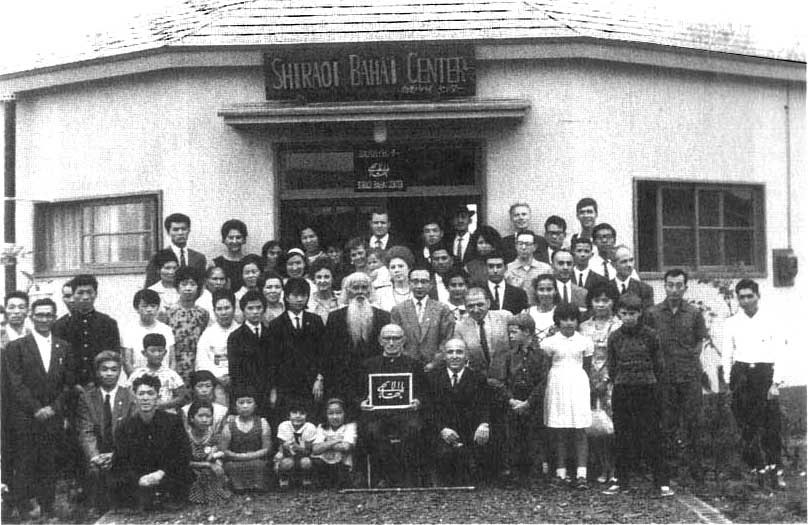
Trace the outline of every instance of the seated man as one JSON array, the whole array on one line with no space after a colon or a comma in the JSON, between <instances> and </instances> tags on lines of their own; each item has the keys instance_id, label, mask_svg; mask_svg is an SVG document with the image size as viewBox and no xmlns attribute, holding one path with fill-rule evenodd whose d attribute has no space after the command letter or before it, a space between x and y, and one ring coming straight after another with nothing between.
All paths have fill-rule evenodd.
<instances>
[{"instance_id":1,"label":"seated man","mask_svg":"<svg viewBox=\"0 0 808 525\"><path fill-rule=\"evenodd\" d=\"M374 469L380 479L378 485L384 486L389 483L413 485L415 475L419 472L420 455L420 439L423 422L420 416L421 400L426 385L423 370L424 365L419 361L402 354L405 336L402 328L395 324L388 324L381 329L379 341L383 349L383 354L365 360L362 367L362 376L363 384L369 384L368 375L379 373L412 373L412 399L407 409L388 409L371 405L369 397L361 401L360 406L362 411L361 428ZM397 465L394 459L396 453L393 446L394 441L400 441L400 449L401 464Z\"/></svg>"},{"instance_id":2,"label":"seated man","mask_svg":"<svg viewBox=\"0 0 808 525\"><path fill-rule=\"evenodd\" d=\"M79 399L77 413L79 439L84 455L88 472L87 489L90 506L103 513L109 505L106 496L107 480L112 463L115 432L123 420L135 412L135 404L134 397L128 388L119 387L118 383L122 368L122 359L119 353L107 350L99 353L94 360L97 378L97 385L83 392Z\"/></svg>"},{"instance_id":3,"label":"seated man","mask_svg":"<svg viewBox=\"0 0 808 525\"><path fill-rule=\"evenodd\" d=\"M427 397L430 401L431 424L429 439L429 447L434 447L436 455L436 467L441 482L445 484L463 484L476 477L477 467L481 462L486 451L489 440L489 408L488 391L485 376L467 367L466 344L462 339L452 338L445 345L446 366L431 371L428 376L428 392Z\"/></svg>"},{"instance_id":4,"label":"seated man","mask_svg":"<svg viewBox=\"0 0 808 525\"><path fill-rule=\"evenodd\" d=\"M120 425L115 433L110 485L113 503L120 506L135 503L143 510L153 508L157 494L168 493L176 503L185 501L195 476L190 466L191 452L189 440L179 416L156 409L161 386L158 377L150 375L144 375L134 380L133 387L138 412Z\"/></svg>"}]
</instances>

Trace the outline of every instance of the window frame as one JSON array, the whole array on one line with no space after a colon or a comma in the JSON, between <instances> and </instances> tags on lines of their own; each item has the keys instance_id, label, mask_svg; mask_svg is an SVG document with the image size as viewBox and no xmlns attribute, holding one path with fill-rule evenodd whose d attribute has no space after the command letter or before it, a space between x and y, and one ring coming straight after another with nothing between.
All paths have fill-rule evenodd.
<instances>
[{"instance_id":1,"label":"window frame","mask_svg":"<svg viewBox=\"0 0 808 525\"><path fill-rule=\"evenodd\" d=\"M638 228L634 228L634 238L636 266L642 279L661 279L668 269L680 267L686 270L691 278L703 279L744 277L755 278L766 278L768 273L767 257L766 199L766 187L764 183L709 181L697 181L681 179L659 179L633 178L633 217L635 225L639 223L638 206L640 196L639 185L653 183L656 195L655 236L656 243L654 249L657 255L657 270L640 271L641 261L640 237ZM695 256L695 266L663 265L662 242L663 227L662 216L662 192L666 189L686 189L693 192L693 224ZM751 229L754 261L751 269L741 271L726 265L714 266L700 265L699 230L733 231ZM699 226L699 191L728 191L734 189L752 191L752 228L746 228L723 226ZM681 228L669 226L668 228Z\"/></svg>"},{"instance_id":2,"label":"window frame","mask_svg":"<svg viewBox=\"0 0 808 525\"><path fill-rule=\"evenodd\" d=\"M137 274L145 272L149 258L163 246L162 221L163 195L162 190L115 194L61 199L45 202L35 203L34 208L34 274L36 278L73 276L79 273L91 273L95 275ZM47 268L47 251L44 246L46 240L48 211L52 208L66 206L80 206L82 210L82 222L85 207L101 204L112 204L139 203L153 200L155 212L152 221L154 236L150 253L145 261L139 262L88 264L84 263L84 239L85 235L83 231L77 232L81 262L79 268L71 270L55 270ZM105 236L116 234L101 234Z\"/></svg>"}]
</instances>

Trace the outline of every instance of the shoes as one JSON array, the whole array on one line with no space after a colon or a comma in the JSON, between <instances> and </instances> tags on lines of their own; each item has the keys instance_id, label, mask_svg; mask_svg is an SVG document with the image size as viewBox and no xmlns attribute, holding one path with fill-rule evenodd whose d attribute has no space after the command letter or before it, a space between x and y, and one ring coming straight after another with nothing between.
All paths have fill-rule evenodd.
<instances>
[{"instance_id":1,"label":"shoes","mask_svg":"<svg viewBox=\"0 0 808 525\"><path fill-rule=\"evenodd\" d=\"M787 483L784 479L784 471L781 469L772 469L772 484L773 488L781 489L785 489L787 487Z\"/></svg>"},{"instance_id":2,"label":"shoes","mask_svg":"<svg viewBox=\"0 0 808 525\"><path fill-rule=\"evenodd\" d=\"M621 488L620 486L614 479L615 483L612 484L605 490L601 492L605 495L615 495L621 492Z\"/></svg>"},{"instance_id":3,"label":"shoes","mask_svg":"<svg viewBox=\"0 0 808 525\"><path fill-rule=\"evenodd\" d=\"M578 477L575 482L575 488L580 490L584 490L588 488L588 482L586 477Z\"/></svg>"},{"instance_id":4,"label":"shoes","mask_svg":"<svg viewBox=\"0 0 808 525\"><path fill-rule=\"evenodd\" d=\"M668 486L662 486L660 487L660 491L659 493L660 497L670 497L675 495L675 492Z\"/></svg>"},{"instance_id":5,"label":"shoes","mask_svg":"<svg viewBox=\"0 0 808 525\"><path fill-rule=\"evenodd\" d=\"M279 487L281 490L285 490L289 489L290 483L289 479L287 478L279 478Z\"/></svg>"},{"instance_id":6,"label":"shoes","mask_svg":"<svg viewBox=\"0 0 808 525\"><path fill-rule=\"evenodd\" d=\"M601 475L597 478L597 482L600 484L605 484L608 480L608 479L605 475Z\"/></svg>"}]
</instances>

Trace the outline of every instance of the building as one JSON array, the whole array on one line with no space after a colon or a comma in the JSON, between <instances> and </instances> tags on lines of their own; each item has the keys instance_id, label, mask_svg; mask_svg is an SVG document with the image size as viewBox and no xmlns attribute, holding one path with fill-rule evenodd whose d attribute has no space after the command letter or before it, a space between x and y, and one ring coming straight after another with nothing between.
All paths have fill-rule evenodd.
<instances>
[{"instance_id":1,"label":"building","mask_svg":"<svg viewBox=\"0 0 808 525\"><path fill-rule=\"evenodd\" d=\"M586 195L600 202L600 216L618 229L618 241L634 245L639 273L662 295L660 278L667 267L687 265L698 278L751 276L759 279L766 302L780 308L787 320L808 297L804 276L790 277L789 265L808 256L804 203L808 197L806 158L805 55L797 48L769 49L738 28L676 21L592 1L361 2L252 0L243 2L184 2L161 18L140 21L127 31L96 38L87 49L0 74L6 130L13 129L13 164L4 177L15 182L5 236L34 253L20 259L16 275L21 287L27 270L45 290L82 270L100 275L102 310L128 312L131 295L140 285L147 257L166 242L160 218L178 210L192 216L191 246L213 257L220 252L219 225L235 216L249 225L248 251L257 252L265 240L292 236L300 220L312 221L343 239L365 228L365 212L379 204L387 205L399 233L416 235L418 211L446 209L459 203L477 206L477 220L509 233L508 206L518 200L531 204L537 230L549 214L560 214L575 231L575 202ZM714 288L693 286L690 294L713 305L722 317L723 304Z\"/></svg>"}]
</instances>

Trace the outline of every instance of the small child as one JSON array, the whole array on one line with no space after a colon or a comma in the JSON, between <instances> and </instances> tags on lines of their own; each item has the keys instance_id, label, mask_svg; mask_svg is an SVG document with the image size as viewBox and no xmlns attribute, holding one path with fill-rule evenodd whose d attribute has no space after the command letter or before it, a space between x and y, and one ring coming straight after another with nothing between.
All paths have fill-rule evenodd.
<instances>
[{"instance_id":1,"label":"small child","mask_svg":"<svg viewBox=\"0 0 808 525\"><path fill-rule=\"evenodd\" d=\"M622 326L610 335L607 344L607 367L613 387L612 403L616 459L616 479L603 494L616 494L627 485L629 470L637 465L632 463L633 458L645 457L650 465L655 483L662 497L675 495L670 488L667 470L662 453L662 442L660 430L660 415L661 409L658 385L662 370L662 357L656 332L642 323L641 319L643 307L641 299L633 294L624 294L618 299L617 310Z\"/></svg>"},{"instance_id":2,"label":"small child","mask_svg":"<svg viewBox=\"0 0 808 525\"><path fill-rule=\"evenodd\" d=\"M210 371L204 370L200 370L191 373L191 403L182 407L183 414L187 418L190 407L193 402L198 402L211 403L213 414L212 428L214 434L217 438L221 436L223 425L228 413L228 407L216 402L214 393L217 382L216 378Z\"/></svg>"},{"instance_id":3,"label":"small child","mask_svg":"<svg viewBox=\"0 0 808 525\"><path fill-rule=\"evenodd\" d=\"M200 272L191 266L183 266L176 271L175 278L179 295L179 302L168 309L166 323L172 328L175 339L175 369L188 386L190 382L190 375L195 368L197 344L202 333L209 324L210 315L207 310L195 305L199 293L202 276Z\"/></svg>"},{"instance_id":4,"label":"small child","mask_svg":"<svg viewBox=\"0 0 808 525\"><path fill-rule=\"evenodd\" d=\"M277 430L277 437L281 444L275 456L275 469L278 474L279 485L280 489L287 489L290 484L290 473L299 472L302 478L302 486L306 488L312 486L311 476L312 462L310 457L314 440L316 435L316 429L314 425L307 421L307 409L301 404L296 403L289 406L289 420L280 423Z\"/></svg>"},{"instance_id":5,"label":"small child","mask_svg":"<svg viewBox=\"0 0 808 525\"><path fill-rule=\"evenodd\" d=\"M188 412L188 432L192 454L190 465L196 475L196 479L190 489L188 498L191 502L199 504L213 504L220 503L229 499L231 495L225 487L226 477L221 461L225 454L218 449L219 440L214 433L212 424L213 420L213 408L210 402L202 401L196 401L190 405Z\"/></svg>"},{"instance_id":6,"label":"small child","mask_svg":"<svg viewBox=\"0 0 808 525\"><path fill-rule=\"evenodd\" d=\"M164 359L167 352L166 347L166 338L161 334L151 333L144 336L143 341L143 354L146 358L147 362L146 366L135 369L129 378L129 387L131 388L136 379L144 375L156 376L160 381L161 386L158 398L157 408L172 413L176 413L176 409L185 403L187 392L182 379L175 371L165 366Z\"/></svg>"},{"instance_id":7,"label":"small child","mask_svg":"<svg viewBox=\"0 0 808 525\"><path fill-rule=\"evenodd\" d=\"M345 415L344 402L338 398L331 398L326 405L326 424L318 426L312 449L312 456L318 469L323 473L323 479L328 486L336 486L343 487L348 485L350 474L353 469L353 451L356 445L357 435L356 423L345 423Z\"/></svg>"},{"instance_id":8,"label":"small child","mask_svg":"<svg viewBox=\"0 0 808 525\"><path fill-rule=\"evenodd\" d=\"M266 491L268 487L268 461L272 447L272 438L270 426L266 419L256 416L256 395L254 390L248 387L242 387L234 393L237 417L229 419L223 430L221 445L224 455L224 468L231 482L233 490L238 493L246 491Z\"/></svg>"},{"instance_id":9,"label":"small child","mask_svg":"<svg viewBox=\"0 0 808 525\"><path fill-rule=\"evenodd\" d=\"M385 251L379 248L373 248L368 251L366 270L371 280L372 288L371 296L375 306L387 311L391 310L394 303L392 297L392 283L390 274L387 267L388 259Z\"/></svg>"}]
</instances>

